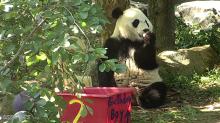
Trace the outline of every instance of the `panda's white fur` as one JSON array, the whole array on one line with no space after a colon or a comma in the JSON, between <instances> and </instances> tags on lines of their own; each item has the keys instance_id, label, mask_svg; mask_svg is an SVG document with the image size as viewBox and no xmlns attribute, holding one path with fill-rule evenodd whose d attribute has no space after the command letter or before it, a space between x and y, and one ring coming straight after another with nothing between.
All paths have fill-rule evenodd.
<instances>
[{"instance_id":1,"label":"panda's white fur","mask_svg":"<svg viewBox=\"0 0 220 123\"><path fill-rule=\"evenodd\" d=\"M144 32L143 30L145 29L149 29L149 31L153 32L153 26L149 19L141 12L142 11L136 8L131 8L129 9L128 9L123 12L123 16L119 17L117 20L114 31L111 37L116 38L121 37L130 39L131 41L142 40ZM139 24L137 28L135 28L132 26L132 22L134 18L138 19L140 20Z\"/></svg>"}]
</instances>

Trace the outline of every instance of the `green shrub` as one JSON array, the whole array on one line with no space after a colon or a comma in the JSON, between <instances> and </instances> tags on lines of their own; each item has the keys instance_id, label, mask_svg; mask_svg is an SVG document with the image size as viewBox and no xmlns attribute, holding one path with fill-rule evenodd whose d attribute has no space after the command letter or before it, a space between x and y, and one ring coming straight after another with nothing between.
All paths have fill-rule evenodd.
<instances>
[{"instance_id":1,"label":"green shrub","mask_svg":"<svg viewBox=\"0 0 220 123\"><path fill-rule=\"evenodd\" d=\"M201 31L199 25L197 26L191 27L185 24L181 18L177 17L176 20L176 43L175 41L176 47L177 49L184 48L189 48L195 46L199 46L207 44L210 44L215 50L219 52L220 50L220 30L218 26L214 26L210 29L202 30Z\"/></svg>"}]
</instances>

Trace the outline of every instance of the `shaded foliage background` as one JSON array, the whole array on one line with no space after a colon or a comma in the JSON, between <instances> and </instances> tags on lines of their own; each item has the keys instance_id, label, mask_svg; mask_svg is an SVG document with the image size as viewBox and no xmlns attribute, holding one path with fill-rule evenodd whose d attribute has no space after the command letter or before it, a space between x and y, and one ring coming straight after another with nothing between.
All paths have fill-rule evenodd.
<instances>
[{"instance_id":1,"label":"shaded foliage background","mask_svg":"<svg viewBox=\"0 0 220 123\"><path fill-rule=\"evenodd\" d=\"M220 29L219 25L215 25L210 28L203 30L201 30L199 25L191 27L183 22L182 18L178 17L176 17L176 29L175 34L176 32L176 38L175 42L176 46L177 49L182 48L188 48L196 46L201 46L206 44L210 44L213 48L214 49L219 53L220 53Z\"/></svg>"}]
</instances>

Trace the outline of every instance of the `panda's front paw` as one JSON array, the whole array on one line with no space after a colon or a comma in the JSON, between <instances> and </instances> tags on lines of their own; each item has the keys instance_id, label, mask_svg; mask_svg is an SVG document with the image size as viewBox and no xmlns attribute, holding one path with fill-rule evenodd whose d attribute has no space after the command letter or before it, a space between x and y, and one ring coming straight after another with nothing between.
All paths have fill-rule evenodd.
<instances>
[{"instance_id":1,"label":"panda's front paw","mask_svg":"<svg viewBox=\"0 0 220 123\"><path fill-rule=\"evenodd\" d=\"M156 46L155 45L156 38L155 33L149 32L147 32L143 34L144 42L144 47L148 45L152 46Z\"/></svg>"},{"instance_id":2,"label":"panda's front paw","mask_svg":"<svg viewBox=\"0 0 220 123\"><path fill-rule=\"evenodd\" d=\"M155 33L150 32L149 37L150 35L150 44L155 45L156 37Z\"/></svg>"},{"instance_id":3,"label":"panda's front paw","mask_svg":"<svg viewBox=\"0 0 220 123\"><path fill-rule=\"evenodd\" d=\"M150 37L149 32L147 32L143 34L144 44L147 45L150 43Z\"/></svg>"}]
</instances>

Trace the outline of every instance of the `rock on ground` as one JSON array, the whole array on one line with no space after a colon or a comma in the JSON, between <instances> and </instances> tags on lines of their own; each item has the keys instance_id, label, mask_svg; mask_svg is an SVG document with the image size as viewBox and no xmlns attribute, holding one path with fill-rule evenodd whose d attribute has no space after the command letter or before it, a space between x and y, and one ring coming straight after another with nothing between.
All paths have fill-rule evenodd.
<instances>
[{"instance_id":1,"label":"rock on ground","mask_svg":"<svg viewBox=\"0 0 220 123\"><path fill-rule=\"evenodd\" d=\"M197 25L201 26L202 29L206 29L211 27L213 25L220 23L220 1L191 1L193 2L188 2L178 5L176 11L176 15L182 17L185 22L191 26Z\"/></svg>"},{"instance_id":2,"label":"rock on ground","mask_svg":"<svg viewBox=\"0 0 220 123\"><path fill-rule=\"evenodd\" d=\"M183 75L190 76L195 72L200 74L205 72L209 69L214 67L214 65L218 63L220 58L219 57L215 51L209 46L211 45L205 45L203 46L194 47L187 49L181 49L174 51L164 51L158 54L158 61L160 65L160 71L161 75L165 77L173 75L175 76L178 75Z\"/></svg>"}]
</instances>

